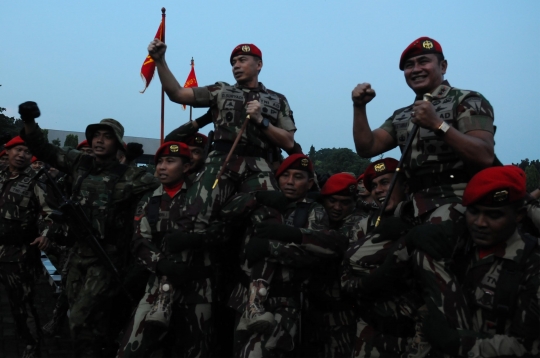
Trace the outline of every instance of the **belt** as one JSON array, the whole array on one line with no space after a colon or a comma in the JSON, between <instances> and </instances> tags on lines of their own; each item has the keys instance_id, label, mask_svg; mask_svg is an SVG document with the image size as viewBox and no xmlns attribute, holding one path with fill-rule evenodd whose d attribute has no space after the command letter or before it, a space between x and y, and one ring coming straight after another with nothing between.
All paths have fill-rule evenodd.
<instances>
[{"instance_id":1,"label":"belt","mask_svg":"<svg viewBox=\"0 0 540 358\"><path fill-rule=\"evenodd\" d=\"M417 192L428 188L435 187L443 185L452 185L462 183L466 183L470 180L470 176L466 172L462 170L452 170L441 173L436 173L432 174L413 177L408 180L408 184L411 192Z\"/></svg>"},{"instance_id":2,"label":"belt","mask_svg":"<svg viewBox=\"0 0 540 358\"><path fill-rule=\"evenodd\" d=\"M266 150L256 146L247 144L238 144L234 150L234 154L241 156L252 157L261 157L267 159L268 161L272 161L272 150ZM232 147L233 142L227 141L214 141L214 150L226 153L229 153Z\"/></svg>"}]
</instances>

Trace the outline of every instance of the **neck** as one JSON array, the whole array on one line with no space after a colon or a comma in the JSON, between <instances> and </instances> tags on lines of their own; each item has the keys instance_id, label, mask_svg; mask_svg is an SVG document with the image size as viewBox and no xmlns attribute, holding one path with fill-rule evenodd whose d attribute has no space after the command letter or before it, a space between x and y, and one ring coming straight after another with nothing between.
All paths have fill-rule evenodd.
<instances>
[{"instance_id":1,"label":"neck","mask_svg":"<svg viewBox=\"0 0 540 358\"><path fill-rule=\"evenodd\" d=\"M237 82L239 86L245 87L250 89L257 88L259 84L258 79L258 77L255 77L255 78L241 82Z\"/></svg>"},{"instance_id":2,"label":"neck","mask_svg":"<svg viewBox=\"0 0 540 358\"><path fill-rule=\"evenodd\" d=\"M116 153L115 155L107 156L95 156L96 162L102 163L104 162L108 162L113 160L116 159Z\"/></svg>"}]
</instances>

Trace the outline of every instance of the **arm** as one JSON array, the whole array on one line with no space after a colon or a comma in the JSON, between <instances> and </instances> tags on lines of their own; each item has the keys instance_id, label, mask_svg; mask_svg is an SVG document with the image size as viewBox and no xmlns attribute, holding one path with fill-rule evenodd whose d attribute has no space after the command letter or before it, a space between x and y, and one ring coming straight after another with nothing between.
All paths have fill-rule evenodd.
<instances>
[{"instance_id":1,"label":"arm","mask_svg":"<svg viewBox=\"0 0 540 358\"><path fill-rule=\"evenodd\" d=\"M179 84L169 68L165 60L166 44L155 38L148 47L148 52L154 61L156 65L161 83L170 100L177 103L189 105L195 104L195 97L192 88L184 88Z\"/></svg>"},{"instance_id":2,"label":"arm","mask_svg":"<svg viewBox=\"0 0 540 358\"><path fill-rule=\"evenodd\" d=\"M396 142L387 131L380 129L371 130L367 119L366 106L376 95L375 91L371 87L370 83L364 83L356 86L352 93L353 107L353 136L357 153L362 157L366 158L370 158L383 153L397 146Z\"/></svg>"},{"instance_id":3,"label":"arm","mask_svg":"<svg viewBox=\"0 0 540 358\"><path fill-rule=\"evenodd\" d=\"M34 187L34 194L38 201L40 210L40 217L39 224L40 236L29 245L37 246L41 250L46 250L49 243L49 238L62 233L63 229L62 225L53 220L53 211L47 191L46 192L44 183L42 188L40 181Z\"/></svg>"},{"instance_id":4,"label":"arm","mask_svg":"<svg viewBox=\"0 0 540 358\"><path fill-rule=\"evenodd\" d=\"M172 141L182 141L194 134L197 133L198 129L203 127L209 124L213 121L211 109L209 109L206 114L177 128L167 135L164 140L165 142Z\"/></svg>"},{"instance_id":5,"label":"arm","mask_svg":"<svg viewBox=\"0 0 540 358\"><path fill-rule=\"evenodd\" d=\"M287 102L283 99L283 107L285 107L280 113L278 120L278 126L275 126L270 123L267 129L263 130L264 135L276 146L287 151L293 149L295 144L294 139L294 132L296 129L292 120L289 116L290 112ZM262 107L259 101L255 101L247 102L246 111L247 115L249 115L251 120L259 127L263 119L262 112ZM285 127L280 129L279 125L283 125ZM291 127L290 123L293 123Z\"/></svg>"}]
</instances>

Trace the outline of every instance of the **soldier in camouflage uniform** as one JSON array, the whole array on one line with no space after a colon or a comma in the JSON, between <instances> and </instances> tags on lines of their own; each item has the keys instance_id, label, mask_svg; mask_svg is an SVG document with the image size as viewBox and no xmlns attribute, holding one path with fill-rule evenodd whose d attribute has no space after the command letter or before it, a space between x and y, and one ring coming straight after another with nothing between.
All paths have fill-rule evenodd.
<instances>
[{"instance_id":1,"label":"soldier in camouflage uniform","mask_svg":"<svg viewBox=\"0 0 540 358\"><path fill-rule=\"evenodd\" d=\"M422 37L410 44L403 52L398 66L404 73L407 84L415 92L416 96L414 104L397 110L381 127L372 131L367 121L366 106L375 96L375 92L368 83L358 85L353 91L354 119L353 133L357 152L364 157L373 157L399 145L402 150L415 123L420 127L414 138L409 152L405 154L403 169L406 176L414 208L414 216L424 223L435 224L445 221L450 225L438 235L431 235L434 240L443 241L447 240L446 235L453 238L457 237L454 233L464 232L464 221L461 200L467 181L477 171L490 166L494 163L494 142L493 109L487 100L478 92L453 88L444 78L447 66L440 43L430 38ZM455 327L468 328L466 314L446 310L449 319ZM422 96L428 93L432 94L433 102L423 101ZM423 283L424 289L436 290L427 282ZM444 260L438 264L443 267L449 263ZM439 307L443 312L445 307Z\"/></svg>"},{"instance_id":2,"label":"soldier in camouflage uniform","mask_svg":"<svg viewBox=\"0 0 540 358\"><path fill-rule=\"evenodd\" d=\"M7 165L9 160L5 150L1 150L3 151L0 151L0 165Z\"/></svg>"},{"instance_id":3,"label":"soldier in camouflage uniform","mask_svg":"<svg viewBox=\"0 0 540 358\"><path fill-rule=\"evenodd\" d=\"M486 169L475 175L467 185L463 198L463 204L467 208L465 214L468 232L465 238L468 244L468 251L462 262L457 262L454 269L465 293L471 308L472 325L469 330L456 330L437 309L441 302L437 302L438 296L428 302L429 314L423 323L424 333L438 354L447 354L453 356L483 357L518 356L540 356L540 251L538 238L522 232L518 225L527 215L524 205L526 182L525 173L516 166L505 166ZM443 278L434 271L434 281L440 281L441 290L450 290Z\"/></svg>"},{"instance_id":4,"label":"soldier in camouflage uniform","mask_svg":"<svg viewBox=\"0 0 540 358\"><path fill-rule=\"evenodd\" d=\"M41 265L39 250L46 249L49 243L47 237L60 231L61 227L53 222L51 218L52 210L46 197L46 180L30 167L30 160L32 156L27 146L20 137L16 137L7 143L5 147L9 161L7 165L0 166L0 281L6 288L12 312L19 334L27 345L22 357L32 357L39 356L39 346L41 338L41 333L38 316L33 304L33 288L35 279L40 270Z\"/></svg>"},{"instance_id":5,"label":"soldier in camouflage uniform","mask_svg":"<svg viewBox=\"0 0 540 358\"><path fill-rule=\"evenodd\" d=\"M142 169L121 165L116 159L116 154L119 147L124 145L123 138L124 130L122 125L114 119L104 119L99 123L89 125L86 129L86 138L92 145L95 157L90 156L74 149L64 150L48 143L39 127L33 119L40 115L35 102L25 102L20 107L21 118L26 122L22 135L30 149L37 153L39 158L71 176L73 180L72 198L81 205L104 249L117 267L122 270L129 260L129 243L132 233L131 223L137 204L144 193L155 188L159 185L156 178ZM103 345L110 345L118 332L107 333L107 329L119 323L111 320L116 318L111 311L113 300L118 297L119 285L109 271L100 261L86 241L75 242L69 262L69 271L66 284L70 308L69 322L76 356L99 356ZM123 307L130 307L124 302Z\"/></svg>"},{"instance_id":6,"label":"soldier in camouflage uniform","mask_svg":"<svg viewBox=\"0 0 540 358\"><path fill-rule=\"evenodd\" d=\"M148 282L145 295L141 300L125 334L117 357L145 357L163 348L163 339L167 331L174 344L173 351L165 352L170 355L185 357L211 357L212 348L211 343L213 325L211 304L212 298L206 289L210 283L209 279L210 267L205 265L208 252L203 250L183 250L166 233L177 228L177 221L185 204L186 188L185 175L190 169L190 150L184 142L165 142L156 153L156 168L162 185L152 193L144 196L139 204L135 218L135 232L132 244L132 251L139 261L153 273Z\"/></svg>"}]
</instances>

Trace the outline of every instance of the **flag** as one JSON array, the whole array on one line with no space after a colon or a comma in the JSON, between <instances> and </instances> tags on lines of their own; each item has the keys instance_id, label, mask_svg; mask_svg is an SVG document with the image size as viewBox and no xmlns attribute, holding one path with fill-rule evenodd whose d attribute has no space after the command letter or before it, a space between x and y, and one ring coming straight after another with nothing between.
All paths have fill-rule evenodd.
<instances>
[{"instance_id":1,"label":"flag","mask_svg":"<svg viewBox=\"0 0 540 358\"><path fill-rule=\"evenodd\" d=\"M194 61L192 57L191 64L191 70L188 76L184 85L184 88L197 87L198 87L198 83L196 77L194 67ZM184 110L186 109L186 105L182 105L182 106Z\"/></svg>"},{"instance_id":2,"label":"flag","mask_svg":"<svg viewBox=\"0 0 540 358\"><path fill-rule=\"evenodd\" d=\"M142 79L145 84L144 89L139 93L144 93L146 89L149 85L153 77L155 70L155 63L149 54L145 59L143 64L141 68L140 74ZM164 18L160 24L160 25L154 38L156 38L162 41L164 40Z\"/></svg>"}]
</instances>

